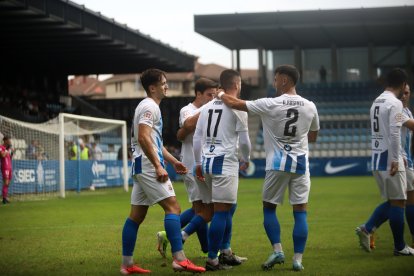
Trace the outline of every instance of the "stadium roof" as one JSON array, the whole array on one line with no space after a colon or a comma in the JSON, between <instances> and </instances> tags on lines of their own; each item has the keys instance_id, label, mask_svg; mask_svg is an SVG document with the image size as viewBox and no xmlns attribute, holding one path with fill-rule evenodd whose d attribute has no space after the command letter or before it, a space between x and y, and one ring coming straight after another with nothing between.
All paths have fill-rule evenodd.
<instances>
[{"instance_id":1,"label":"stadium roof","mask_svg":"<svg viewBox=\"0 0 414 276\"><path fill-rule=\"evenodd\" d=\"M135 30L114 21L73 2L60 0L0 0L0 58L3 65L2 70L12 70L19 71L26 70L30 72L44 71L71 74L94 74L139 72L150 67L156 67L170 72L193 71L196 57L182 52Z\"/></svg>"},{"instance_id":2,"label":"stadium roof","mask_svg":"<svg viewBox=\"0 0 414 276\"><path fill-rule=\"evenodd\" d=\"M230 49L291 49L297 46L304 49L317 48L328 48L335 44L338 48L359 47L365 47L371 44L375 46L401 46L407 43L414 43L414 6L403 6L399 7L373 8L330 10L295 11L281 12L250 13L209 15L194 15L195 31Z\"/></svg>"}]
</instances>

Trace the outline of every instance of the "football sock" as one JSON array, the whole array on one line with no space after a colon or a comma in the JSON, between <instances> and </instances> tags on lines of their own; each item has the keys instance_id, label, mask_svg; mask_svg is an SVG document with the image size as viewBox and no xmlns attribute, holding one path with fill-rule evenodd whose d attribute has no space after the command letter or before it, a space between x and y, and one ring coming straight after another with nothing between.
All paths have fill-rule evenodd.
<instances>
[{"instance_id":1,"label":"football sock","mask_svg":"<svg viewBox=\"0 0 414 276\"><path fill-rule=\"evenodd\" d=\"M199 227L204 223L205 223L204 219L200 216L199 215L195 215L187 225L184 229L183 231L187 234L187 237L191 235L195 232L196 232ZM186 239L185 237L184 241Z\"/></svg>"},{"instance_id":2,"label":"football sock","mask_svg":"<svg viewBox=\"0 0 414 276\"><path fill-rule=\"evenodd\" d=\"M273 243L273 248L274 252L281 252L283 251L281 243L275 243L274 245Z\"/></svg>"},{"instance_id":3,"label":"football sock","mask_svg":"<svg viewBox=\"0 0 414 276\"><path fill-rule=\"evenodd\" d=\"M298 261L301 263L302 263L302 258L303 254L301 253L294 253L293 260Z\"/></svg>"},{"instance_id":4,"label":"football sock","mask_svg":"<svg viewBox=\"0 0 414 276\"><path fill-rule=\"evenodd\" d=\"M198 237L199 243L200 243L202 252L207 253L208 251L208 225L204 220L202 224L200 224L200 225L196 232Z\"/></svg>"},{"instance_id":5,"label":"football sock","mask_svg":"<svg viewBox=\"0 0 414 276\"><path fill-rule=\"evenodd\" d=\"M186 260L186 257L183 250L180 250L173 253L173 258L178 261L180 262Z\"/></svg>"},{"instance_id":6,"label":"football sock","mask_svg":"<svg viewBox=\"0 0 414 276\"><path fill-rule=\"evenodd\" d=\"M276 210L273 208L265 208L264 206L263 210L264 216L264 227L267 235L272 245L279 243L280 243L280 236L281 232L280 225L277 218L276 214Z\"/></svg>"},{"instance_id":7,"label":"football sock","mask_svg":"<svg viewBox=\"0 0 414 276\"><path fill-rule=\"evenodd\" d=\"M390 207L389 218L389 222L392 232L394 240L394 245L395 249L399 251L403 249L405 247L404 234L404 208L403 208L396 206L392 206Z\"/></svg>"},{"instance_id":8,"label":"football sock","mask_svg":"<svg viewBox=\"0 0 414 276\"><path fill-rule=\"evenodd\" d=\"M390 204L389 202L385 202L381 204L377 206L377 207L374 211L369 219L365 224L365 228L369 234L372 232L374 228L379 228L389 217Z\"/></svg>"},{"instance_id":9,"label":"football sock","mask_svg":"<svg viewBox=\"0 0 414 276\"><path fill-rule=\"evenodd\" d=\"M171 246L171 250L173 254L177 252L182 250L182 239L180 223L180 216L175 214L166 214L164 220L164 226L166 231L167 237L170 242Z\"/></svg>"},{"instance_id":10,"label":"football sock","mask_svg":"<svg viewBox=\"0 0 414 276\"><path fill-rule=\"evenodd\" d=\"M238 204L234 204L231 209L230 208L229 214L227 217L226 223L226 227L224 233L222 242L220 248L222 250L231 248L230 247L230 246L232 235L232 218L235 212L237 205Z\"/></svg>"},{"instance_id":11,"label":"football sock","mask_svg":"<svg viewBox=\"0 0 414 276\"><path fill-rule=\"evenodd\" d=\"M305 248L306 243L308 234L307 213L306 211L295 211L293 212L295 221L293 231L293 236L292 234L294 246L294 253L303 253Z\"/></svg>"},{"instance_id":12,"label":"football sock","mask_svg":"<svg viewBox=\"0 0 414 276\"><path fill-rule=\"evenodd\" d=\"M214 213L209 229L208 238L209 236L209 243L208 245L209 249L208 258L209 258L213 260L217 258L217 254L220 248L219 248L222 242L226 226L227 218L229 215L229 211L217 211L219 212L214 212Z\"/></svg>"},{"instance_id":13,"label":"football sock","mask_svg":"<svg viewBox=\"0 0 414 276\"><path fill-rule=\"evenodd\" d=\"M414 236L414 205L406 205L405 214L407 222L411 235Z\"/></svg>"},{"instance_id":14,"label":"football sock","mask_svg":"<svg viewBox=\"0 0 414 276\"><path fill-rule=\"evenodd\" d=\"M191 208L188 209L181 213L180 218L181 228L184 228L191 220L194 217L195 213L193 209Z\"/></svg>"},{"instance_id":15,"label":"football sock","mask_svg":"<svg viewBox=\"0 0 414 276\"><path fill-rule=\"evenodd\" d=\"M136 222L129 218L127 218L124 224L123 230L122 233L122 240L123 260L123 264L126 265L132 265L133 262L132 259L133 254L137 237L139 226Z\"/></svg>"}]
</instances>

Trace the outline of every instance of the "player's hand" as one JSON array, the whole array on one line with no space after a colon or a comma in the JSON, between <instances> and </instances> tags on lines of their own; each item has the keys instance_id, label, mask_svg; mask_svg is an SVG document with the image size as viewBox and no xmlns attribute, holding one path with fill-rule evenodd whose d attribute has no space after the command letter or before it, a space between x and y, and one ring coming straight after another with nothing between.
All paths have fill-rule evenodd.
<instances>
[{"instance_id":1,"label":"player's hand","mask_svg":"<svg viewBox=\"0 0 414 276\"><path fill-rule=\"evenodd\" d=\"M196 165L195 170L196 176L199 181L204 182L205 182L205 177L203 176L202 167L201 165Z\"/></svg>"},{"instance_id":2,"label":"player's hand","mask_svg":"<svg viewBox=\"0 0 414 276\"><path fill-rule=\"evenodd\" d=\"M177 162L174 165L173 164L174 168L177 173L182 175L187 173L188 171L187 167L185 167L185 165L181 162Z\"/></svg>"},{"instance_id":3,"label":"player's hand","mask_svg":"<svg viewBox=\"0 0 414 276\"><path fill-rule=\"evenodd\" d=\"M223 91L224 93L224 90L220 88L221 89L217 89L214 95L215 98L218 98L218 94Z\"/></svg>"},{"instance_id":4,"label":"player's hand","mask_svg":"<svg viewBox=\"0 0 414 276\"><path fill-rule=\"evenodd\" d=\"M394 161L392 163L391 161L390 175L393 176L397 173L398 169L398 162Z\"/></svg>"},{"instance_id":5,"label":"player's hand","mask_svg":"<svg viewBox=\"0 0 414 276\"><path fill-rule=\"evenodd\" d=\"M156 168L156 173L157 181L161 182L163 183L167 181L169 177L168 178L168 174L166 170L165 170L161 165Z\"/></svg>"},{"instance_id":6,"label":"player's hand","mask_svg":"<svg viewBox=\"0 0 414 276\"><path fill-rule=\"evenodd\" d=\"M239 169L240 171L244 171L249 167L249 163L247 160L247 162L242 159L241 158L239 165Z\"/></svg>"}]
</instances>

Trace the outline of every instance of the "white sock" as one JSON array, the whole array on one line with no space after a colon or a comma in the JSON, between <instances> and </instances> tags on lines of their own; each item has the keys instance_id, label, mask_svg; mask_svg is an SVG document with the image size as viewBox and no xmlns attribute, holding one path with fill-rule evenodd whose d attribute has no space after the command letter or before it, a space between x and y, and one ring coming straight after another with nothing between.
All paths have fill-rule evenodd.
<instances>
[{"instance_id":1,"label":"white sock","mask_svg":"<svg viewBox=\"0 0 414 276\"><path fill-rule=\"evenodd\" d=\"M273 248L274 252L279 253L277 252L282 252L283 250L282 251L282 247L281 243L275 243L274 245L273 243Z\"/></svg>"},{"instance_id":2,"label":"white sock","mask_svg":"<svg viewBox=\"0 0 414 276\"><path fill-rule=\"evenodd\" d=\"M184 241L190 236L184 231L181 232L182 238L183 242Z\"/></svg>"},{"instance_id":3,"label":"white sock","mask_svg":"<svg viewBox=\"0 0 414 276\"><path fill-rule=\"evenodd\" d=\"M208 258L207 260L210 264L215 266L218 265L218 258L212 259Z\"/></svg>"},{"instance_id":4,"label":"white sock","mask_svg":"<svg viewBox=\"0 0 414 276\"><path fill-rule=\"evenodd\" d=\"M220 250L221 253L229 256L232 255L232 251L231 248L227 248L229 249L224 249Z\"/></svg>"},{"instance_id":5,"label":"white sock","mask_svg":"<svg viewBox=\"0 0 414 276\"><path fill-rule=\"evenodd\" d=\"M186 260L186 257L183 250L179 250L181 251L178 251L174 253L173 254L174 259L180 262Z\"/></svg>"},{"instance_id":6,"label":"white sock","mask_svg":"<svg viewBox=\"0 0 414 276\"><path fill-rule=\"evenodd\" d=\"M127 266L132 266L133 264L133 257L131 256L122 256L122 263L123 265L129 267Z\"/></svg>"},{"instance_id":7,"label":"white sock","mask_svg":"<svg viewBox=\"0 0 414 276\"><path fill-rule=\"evenodd\" d=\"M294 262L295 261L300 261L298 262L302 263L302 258L303 254L301 253L295 253L293 257Z\"/></svg>"}]
</instances>

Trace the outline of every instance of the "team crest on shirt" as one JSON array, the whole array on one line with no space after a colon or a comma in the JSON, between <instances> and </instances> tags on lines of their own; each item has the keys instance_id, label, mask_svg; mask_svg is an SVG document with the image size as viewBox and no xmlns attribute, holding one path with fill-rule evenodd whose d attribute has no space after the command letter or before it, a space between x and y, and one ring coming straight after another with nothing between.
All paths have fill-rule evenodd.
<instances>
[{"instance_id":1,"label":"team crest on shirt","mask_svg":"<svg viewBox=\"0 0 414 276\"><path fill-rule=\"evenodd\" d=\"M289 152L289 151L293 150L292 149L290 145L286 145L285 144L284 149Z\"/></svg>"},{"instance_id":2,"label":"team crest on shirt","mask_svg":"<svg viewBox=\"0 0 414 276\"><path fill-rule=\"evenodd\" d=\"M144 113L143 116L145 119L152 119L152 113L148 111Z\"/></svg>"},{"instance_id":3,"label":"team crest on shirt","mask_svg":"<svg viewBox=\"0 0 414 276\"><path fill-rule=\"evenodd\" d=\"M168 188L171 192L173 189L171 185L168 185Z\"/></svg>"},{"instance_id":4,"label":"team crest on shirt","mask_svg":"<svg viewBox=\"0 0 414 276\"><path fill-rule=\"evenodd\" d=\"M397 122L402 122L403 120L404 115L401 113L399 113L395 115L395 118Z\"/></svg>"}]
</instances>

